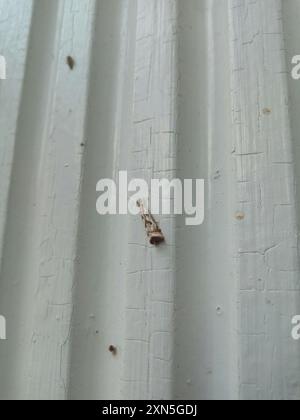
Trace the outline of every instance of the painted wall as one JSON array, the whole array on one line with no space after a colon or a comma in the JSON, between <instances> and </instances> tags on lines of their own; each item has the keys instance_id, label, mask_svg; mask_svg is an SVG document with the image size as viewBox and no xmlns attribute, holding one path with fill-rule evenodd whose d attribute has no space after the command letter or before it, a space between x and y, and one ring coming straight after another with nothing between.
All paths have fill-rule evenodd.
<instances>
[{"instance_id":1,"label":"painted wall","mask_svg":"<svg viewBox=\"0 0 300 420\"><path fill-rule=\"evenodd\" d=\"M0 340L0 399L300 399L300 342L291 338L292 318L300 312L300 287L298 246L300 159L299 132L300 82L291 78L291 58L300 53L299 30L300 0L0 0L0 55L6 59L6 80L0 80L0 314L6 318L6 341ZM206 214L203 226L186 227L183 217L163 217L158 220L166 237L166 244L157 248L149 246L139 216L99 216L96 211L96 184L102 178L116 179L120 170L126 170L134 178L204 178L206 183ZM116 355L109 351L111 345L117 348Z\"/></svg>"}]
</instances>

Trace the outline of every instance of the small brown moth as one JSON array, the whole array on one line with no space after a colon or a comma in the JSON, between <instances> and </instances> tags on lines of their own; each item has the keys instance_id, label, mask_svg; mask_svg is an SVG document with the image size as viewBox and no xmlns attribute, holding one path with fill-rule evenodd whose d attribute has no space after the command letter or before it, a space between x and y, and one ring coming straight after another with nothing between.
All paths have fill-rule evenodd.
<instances>
[{"instance_id":1,"label":"small brown moth","mask_svg":"<svg viewBox=\"0 0 300 420\"><path fill-rule=\"evenodd\" d=\"M144 222L147 235L148 236L150 240L150 244L156 246L164 242L165 242L165 238L158 224L150 212L146 210L141 199L137 203L137 205L140 209L141 217Z\"/></svg>"}]
</instances>

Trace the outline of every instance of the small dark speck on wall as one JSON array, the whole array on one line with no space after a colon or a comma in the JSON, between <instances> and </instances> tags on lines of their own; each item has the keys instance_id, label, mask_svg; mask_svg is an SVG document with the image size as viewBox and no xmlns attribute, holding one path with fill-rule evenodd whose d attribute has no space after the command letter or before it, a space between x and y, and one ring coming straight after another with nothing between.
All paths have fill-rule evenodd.
<instances>
[{"instance_id":1,"label":"small dark speck on wall","mask_svg":"<svg viewBox=\"0 0 300 420\"><path fill-rule=\"evenodd\" d=\"M70 70L73 70L75 66L76 63L75 62L74 58L70 56L68 56L66 60L68 67L69 65Z\"/></svg>"},{"instance_id":2,"label":"small dark speck on wall","mask_svg":"<svg viewBox=\"0 0 300 420\"><path fill-rule=\"evenodd\" d=\"M108 350L109 350L110 353L115 356L117 355L117 348L115 347L116 346L110 345Z\"/></svg>"}]
</instances>

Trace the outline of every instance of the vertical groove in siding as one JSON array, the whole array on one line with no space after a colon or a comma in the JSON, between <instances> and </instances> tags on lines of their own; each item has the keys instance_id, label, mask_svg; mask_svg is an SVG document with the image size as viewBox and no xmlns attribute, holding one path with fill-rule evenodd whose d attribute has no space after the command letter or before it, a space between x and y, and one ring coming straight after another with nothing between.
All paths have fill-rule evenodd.
<instances>
[{"instance_id":1,"label":"vertical groove in siding","mask_svg":"<svg viewBox=\"0 0 300 420\"><path fill-rule=\"evenodd\" d=\"M300 399L299 358L295 356L296 347L289 334L291 319L299 308L299 282L298 247L294 186L293 161L289 115L282 21L282 2L278 0L255 1L241 0L231 0L229 4L231 21L232 59L232 74L233 90L232 97L235 138L234 162L236 174L237 205L236 238L236 257L239 282L239 311L240 315L239 336L240 353L239 357L240 395L241 399Z\"/></svg>"},{"instance_id":2,"label":"vertical groove in siding","mask_svg":"<svg viewBox=\"0 0 300 420\"><path fill-rule=\"evenodd\" d=\"M23 84L24 76L26 65L26 58L32 13L32 6L33 2L22 3L16 12L14 1L8 1L2 0L0 3L0 46L1 54L4 54L7 64L7 70L11 75L3 84L2 80L0 85L1 103L6 105L1 108L0 119L0 130L1 134L0 153L0 224L0 262L2 258L3 240L5 226L8 198L12 167L18 114L20 103L20 96ZM11 69L14 69L13 74L11 74ZM19 30L15 31L17 25Z\"/></svg>"},{"instance_id":3,"label":"vertical groove in siding","mask_svg":"<svg viewBox=\"0 0 300 420\"><path fill-rule=\"evenodd\" d=\"M81 160L82 129L84 120L87 77L84 63L89 55L89 30L83 48L81 44L84 40L80 28L81 24L86 30L90 24L90 2L81 3L75 0L65 2L41 0L35 3L28 51L26 72L19 115L9 203L9 211L6 228L1 276L1 306L7 314L11 336L7 343L8 352L6 359L4 375L5 392L18 398L39 398L62 399L66 397L66 388L68 369L68 340L72 307L73 268L75 255ZM71 71L66 64L66 56L71 52L78 59L76 77L66 74Z\"/></svg>"},{"instance_id":4,"label":"vertical groove in siding","mask_svg":"<svg viewBox=\"0 0 300 420\"><path fill-rule=\"evenodd\" d=\"M26 397L27 382L24 372L24 368L29 363L23 359L31 356L29 350L32 333L29 326L32 305L29 298L33 292L34 283L37 279L37 265L35 264L37 231L39 227L36 223L37 212L36 205L40 191L38 187L38 163L41 156L41 142L47 111L46 106L48 91L48 68L50 58L45 46L51 45L53 38L51 34L55 18L57 2L53 2L49 9L42 1L38 7L34 7L28 49L26 72L25 74L15 137L14 157L11 178L9 197L9 209L7 218L3 252L3 261L1 269L1 306L6 313L9 320L9 329L14 332L8 346L9 351L6 357L5 368L3 374L6 391L10 392L10 386L19 398ZM49 14L46 25L44 11ZM41 39L46 44L40 43ZM9 302L14 302L13 307ZM44 71L39 71L40 67ZM9 308L5 308L8 303Z\"/></svg>"},{"instance_id":5,"label":"vertical groove in siding","mask_svg":"<svg viewBox=\"0 0 300 420\"><path fill-rule=\"evenodd\" d=\"M300 124L299 114L300 98L300 84L298 80L294 80L292 77L288 77L289 96L289 107L291 123L291 127L296 177L296 187L297 215L298 227L300 222L300 188L299 190L300 182L300 165L298 165L300 158L300 144L299 140ZM292 66L291 62L293 57L299 53L299 37L296 32L295 28L298 28L298 24L300 17L300 2L297 0L282 1L283 13L283 22L285 46L287 68L288 76Z\"/></svg>"},{"instance_id":6,"label":"vertical groove in siding","mask_svg":"<svg viewBox=\"0 0 300 420\"><path fill-rule=\"evenodd\" d=\"M128 274L126 286L126 296L124 361L122 394L124 398L167 399L172 398L173 378L174 284L174 255L175 250L174 233L174 217L162 217L159 223L166 237L166 243L157 248L150 246L140 220L136 218L130 218L129 227L129 247ZM146 179L149 186L151 178L174 178L176 174L176 163L177 75L177 44L176 40L177 22L177 0L156 1L138 0L135 66L133 133L133 141L131 145L130 168L130 177Z\"/></svg>"},{"instance_id":7,"label":"vertical groove in siding","mask_svg":"<svg viewBox=\"0 0 300 420\"><path fill-rule=\"evenodd\" d=\"M233 399L237 397L236 313L236 302L235 285L232 276L232 229L231 140L232 136L231 121L231 99L228 83L230 72L230 65L227 41L228 35L227 3L218 1L201 2L195 0L187 2L179 2L178 54L179 58L178 153L177 162L178 174L181 179L204 178L206 183L205 223L201 226L187 227L183 216L178 218L176 234L176 306L175 359L174 369L176 398L213 399Z\"/></svg>"},{"instance_id":8,"label":"vertical groove in siding","mask_svg":"<svg viewBox=\"0 0 300 420\"><path fill-rule=\"evenodd\" d=\"M35 310L33 314L31 360L28 371L30 379L28 391L29 398L36 394L40 398L65 399L68 394L70 347L70 336L73 306L74 267L76 259L76 245L80 197L81 173L83 150L86 103L89 75L90 42L95 4L94 0L83 2L79 0L58 1L58 10L55 33L54 56L58 58L53 70L53 96L49 98L47 133L47 142L43 151L45 160L41 157L39 177L41 181L40 201L43 198L40 210L41 219L39 236L37 240L39 244L39 278L36 284L35 301ZM66 59L69 55L75 58L75 66L72 71L67 64ZM45 382L42 377L52 377L52 381ZM44 10L43 16L48 16Z\"/></svg>"},{"instance_id":9,"label":"vertical groove in siding","mask_svg":"<svg viewBox=\"0 0 300 420\"><path fill-rule=\"evenodd\" d=\"M126 216L99 216L96 211L96 184L101 179L109 178L117 181L118 171L127 168L127 158L132 139L131 125L132 117L132 96L134 53L136 10L135 1L98 0L95 22L95 29L92 52L90 83L86 125L86 138L78 246L78 258L76 269L75 303L72 336L72 348L69 397L73 399L121 398L120 381L124 347L123 343L126 269L126 262L128 242ZM108 350L110 345L116 346L118 350L114 358Z\"/></svg>"}]
</instances>

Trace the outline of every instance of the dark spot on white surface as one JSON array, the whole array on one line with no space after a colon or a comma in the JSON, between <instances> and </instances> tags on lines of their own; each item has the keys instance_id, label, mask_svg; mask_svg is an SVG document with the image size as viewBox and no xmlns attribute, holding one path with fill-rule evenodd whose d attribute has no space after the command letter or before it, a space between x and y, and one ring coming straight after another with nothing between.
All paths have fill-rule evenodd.
<instances>
[{"instance_id":1,"label":"dark spot on white surface","mask_svg":"<svg viewBox=\"0 0 300 420\"><path fill-rule=\"evenodd\" d=\"M117 349L114 345L110 345L108 350L109 350L110 353L115 356L117 355Z\"/></svg>"},{"instance_id":2,"label":"dark spot on white surface","mask_svg":"<svg viewBox=\"0 0 300 420\"><path fill-rule=\"evenodd\" d=\"M221 306L218 306L216 309L217 314L218 316L222 315L223 312Z\"/></svg>"},{"instance_id":3,"label":"dark spot on white surface","mask_svg":"<svg viewBox=\"0 0 300 420\"><path fill-rule=\"evenodd\" d=\"M72 56L68 56L66 60L67 62L67 64L71 71L72 70L73 70L75 66L76 63L75 62L74 58Z\"/></svg>"}]
</instances>

